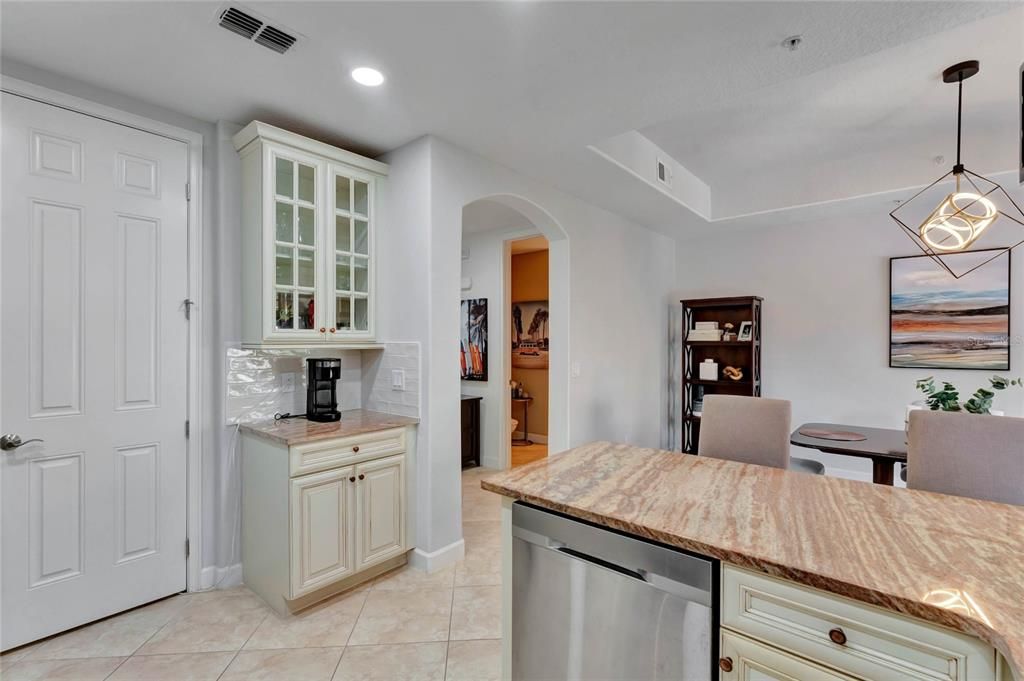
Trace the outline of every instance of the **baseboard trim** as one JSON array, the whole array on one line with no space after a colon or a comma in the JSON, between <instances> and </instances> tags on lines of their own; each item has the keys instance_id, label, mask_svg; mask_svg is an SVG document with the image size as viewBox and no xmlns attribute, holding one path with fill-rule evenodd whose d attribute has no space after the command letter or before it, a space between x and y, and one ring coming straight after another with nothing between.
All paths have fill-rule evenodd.
<instances>
[{"instance_id":1,"label":"baseboard trim","mask_svg":"<svg viewBox=\"0 0 1024 681\"><path fill-rule=\"evenodd\" d=\"M465 544L462 538L433 552L425 552L418 548L409 555L409 564L413 567L429 573L435 572L458 562L465 556Z\"/></svg>"},{"instance_id":2,"label":"baseboard trim","mask_svg":"<svg viewBox=\"0 0 1024 681\"><path fill-rule=\"evenodd\" d=\"M209 566L202 569L200 573L200 582L198 590L203 591L214 589L224 589L234 587L242 584L242 563L237 563L233 565L225 567Z\"/></svg>"},{"instance_id":3,"label":"baseboard trim","mask_svg":"<svg viewBox=\"0 0 1024 681\"><path fill-rule=\"evenodd\" d=\"M527 438L533 442L539 444L548 444L548 435L544 434L530 433ZM512 438L520 440L523 439L523 435L522 431L516 431L512 433Z\"/></svg>"}]
</instances>

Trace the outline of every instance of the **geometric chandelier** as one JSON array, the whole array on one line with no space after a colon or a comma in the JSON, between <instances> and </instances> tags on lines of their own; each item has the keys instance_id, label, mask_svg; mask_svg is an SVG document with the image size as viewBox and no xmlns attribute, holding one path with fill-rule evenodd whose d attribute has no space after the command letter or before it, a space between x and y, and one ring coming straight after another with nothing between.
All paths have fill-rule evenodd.
<instances>
[{"instance_id":1,"label":"geometric chandelier","mask_svg":"<svg viewBox=\"0 0 1024 681\"><path fill-rule=\"evenodd\" d=\"M955 278L960 278L1024 242L1024 212L1000 185L967 169L961 162L961 142L963 81L978 73L979 61L971 60L949 67L943 73L944 82L958 84L957 131L957 150L956 163L951 170L892 211L890 215L918 247ZM978 256L969 258L955 258L951 255L972 251Z\"/></svg>"}]
</instances>

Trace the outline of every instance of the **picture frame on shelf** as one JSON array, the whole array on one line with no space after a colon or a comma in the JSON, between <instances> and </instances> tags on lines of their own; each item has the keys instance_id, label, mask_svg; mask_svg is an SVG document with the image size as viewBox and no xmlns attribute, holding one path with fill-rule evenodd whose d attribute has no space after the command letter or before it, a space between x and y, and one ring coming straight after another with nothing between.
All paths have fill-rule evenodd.
<instances>
[{"instance_id":1,"label":"picture frame on shelf","mask_svg":"<svg viewBox=\"0 0 1024 681\"><path fill-rule=\"evenodd\" d=\"M753 341L753 321L742 321L740 324L737 336L737 340L742 342L745 341Z\"/></svg>"}]
</instances>

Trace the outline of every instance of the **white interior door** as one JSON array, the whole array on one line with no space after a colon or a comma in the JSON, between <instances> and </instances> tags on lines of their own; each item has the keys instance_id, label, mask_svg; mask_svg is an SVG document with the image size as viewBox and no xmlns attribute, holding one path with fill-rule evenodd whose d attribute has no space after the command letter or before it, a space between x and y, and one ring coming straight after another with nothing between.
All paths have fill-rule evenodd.
<instances>
[{"instance_id":1,"label":"white interior door","mask_svg":"<svg viewBox=\"0 0 1024 681\"><path fill-rule=\"evenodd\" d=\"M2 344L0 348L2 379L2 432L40 441L0 452L0 487L2 491L2 618L0 647L7 649L185 589L186 490L187 330L183 302L187 295L187 148L184 143L6 93L2 95Z\"/></svg>"}]
</instances>

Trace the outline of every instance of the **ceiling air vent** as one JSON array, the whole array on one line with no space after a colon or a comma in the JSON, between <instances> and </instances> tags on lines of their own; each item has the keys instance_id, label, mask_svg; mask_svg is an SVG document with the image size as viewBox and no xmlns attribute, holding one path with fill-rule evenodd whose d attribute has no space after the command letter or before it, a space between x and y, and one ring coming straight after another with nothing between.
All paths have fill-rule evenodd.
<instances>
[{"instance_id":1,"label":"ceiling air vent","mask_svg":"<svg viewBox=\"0 0 1024 681\"><path fill-rule=\"evenodd\" d=\"M283 54L297 41L295 37L271 26L266 25L260 33L255 38L255 42L277 52Z\"/></svg>"},{"instance_id":2,"label":"ceiling air vent","mask_svg":"<svg viewBox=\"0 0 1024 681\"><path fill-rule=\"evenodd\" d=\"M248 39L252 39L263 26L263 22L233 7L230 7L223 11L220 17L220 26Z\"/></svg>"},{"instance_id":3,"label":"ceiling air vent","mask_svg":"<svg viewBox=\"0 0 1024 681\"><path fill-rule=\"evenodd\" d=\"M262 18L250 11L243 11L232 5L223 9L220 13L218 22L220 26L234 33L274 51L280 54L287 52L297 41L297 37L285 31L270 25Z\"/></svg>"}]
</instances>

